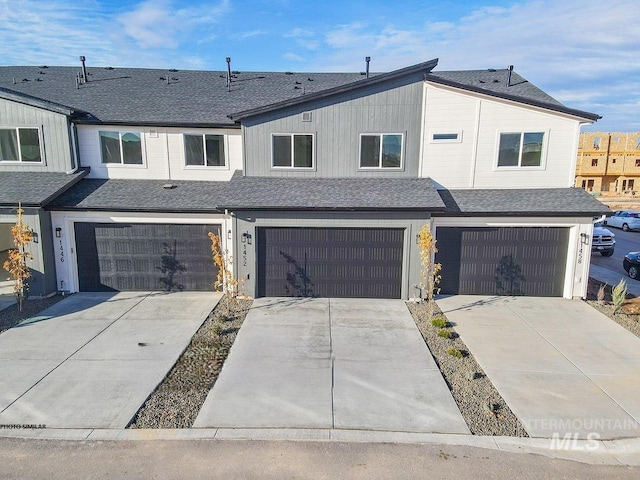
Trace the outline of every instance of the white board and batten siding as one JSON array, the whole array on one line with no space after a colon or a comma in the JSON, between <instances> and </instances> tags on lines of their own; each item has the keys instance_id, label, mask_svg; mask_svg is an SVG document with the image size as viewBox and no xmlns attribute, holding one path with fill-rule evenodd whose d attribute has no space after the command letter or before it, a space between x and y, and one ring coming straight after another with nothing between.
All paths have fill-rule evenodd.
<instances>
[{"instance_id":1,"label":"white board and batten siding","mask_svg":"<svg viewBox=\"0 0 640 480\"><path fill-rule=\"evenodd\" d=\"M228 181L236 170L242 170L242 138L240 129L159 128L116 126L96 126L82 125L77 128L81 166L92 168L88 178L141 179L210 181ZM143 165L102 164L99 132L104 131L137 132L141 134L143 159ZM225 135L226 166L222 167L185 166L184 134L210 134Z\"/></svg>"},{"instance_id":2,"label":"white board and batten siding","mask_svg":"<svg viewBox=\"0 0 640 480\"><path fill-rule=\"evenodd\" d=\"M50 172L67 172L73 169L71 154L69 122L65 115L40 108L5 99L0 99L0 128L13 127L25 127L38 128L40 133L41 149L43 157L42 162L0 162L0 171L27 171Z\"/></svg>"},{"instance_id":3,"label":"white board and batten siding","mask_svg":"<svg viewBox=\"0 0 640 480\"><path fill-rule=\"evenodd\" d=\"M420 176L431 178L445 188L556 188L569 187L574 184L575 160L577 153L577 142L580 126L579 120L560 113L556 113L503 100L485 97L468 92L461 92L431 84L425 82L422 158ZM497 162L500 132L545 132L542 167L520 168L497 168ZM432 133L457 133L461 133L461 142L432 142Z\"/></svg>"}]
</instances>

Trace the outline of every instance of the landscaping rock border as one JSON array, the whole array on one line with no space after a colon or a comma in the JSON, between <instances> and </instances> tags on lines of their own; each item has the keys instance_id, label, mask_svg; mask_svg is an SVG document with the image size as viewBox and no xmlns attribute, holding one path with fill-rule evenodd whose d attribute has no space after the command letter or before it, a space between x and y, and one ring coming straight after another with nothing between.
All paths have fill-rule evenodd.
<instances>
[{"instance_id":1,"label":"landscaping rock border","mask_svg":"<svg viewBox=\"0 0 640 480\"><path fill-rule=\"evenodd\" d=\"M621 312L615 312L615 308L612 303L611 292L612 287L607 284L604 290L605 296L602 302L597 300L597 291L604 283L590 278L589 281L586 302L591 306L638 337L640 337L640 315L634 314L629 314ZM623 309L627 305L632 305L636 308L640 302L640 298L638 298L628 295L625 303L623 303Z\"/></svg>"},{"instance_id":2,"label":"landscaping rock border","mask_svg":"<svg viewBox=\"0 0 640 480\"><path fill-rule=\"evenodd\" d=\"M225 360L240 328L252 304L252 300L243 300L229 301L228 297L224 296L192 338L190 343L165 378L149 397L126 428L191 428L206 398L219 375Z\"/></svg>"},{"instance_id":3,"label":"landscaping rock border","mask_svg":"<svg viewBox=\"0 0 640 480\"><path fill-rule=\"evenodd\" d=\"M470 353L466 346L448 322L446 329L453 334L449 340L438 335L438 328L431 324L432 318L443 317L446 321L446 317L436 306L433 317L429 315L427 302L407 302L407 306L413 317L455 400L459 409L471 432L475 435L529 437L525 429ZM462 358L458 358L446 352L451 348L462 351Z\"/></svg>"},{"instance_id":4,"label":"landscaping rock border","mask_svg":"<svg viewBox=\"0 0 640 480\"><path fill-rule=\"evenodd\" d=\"M38 315L43 310L66 298L61 295L54 295L50 297L30 299L32 298L24 299L22 311L20 311L17 303L10 306L4 309L0 310L0 333L1 333L13 327L22 321Z\"/></svg>"}]
</instances>

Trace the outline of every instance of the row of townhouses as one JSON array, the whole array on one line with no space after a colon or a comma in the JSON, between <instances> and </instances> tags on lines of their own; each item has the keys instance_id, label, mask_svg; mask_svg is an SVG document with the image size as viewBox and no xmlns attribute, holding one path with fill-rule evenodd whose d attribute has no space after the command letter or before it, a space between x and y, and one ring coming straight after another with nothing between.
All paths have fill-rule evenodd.
<instances>
[{"instance_id":1,"label":"row of townhouses","mask_svg":"<svg viewBox=\"0 0 640 480\"><path fill-rule=\"evenodd\" d=\"M608 210L581 188L573 188L580 126L594 123L600 116L565 106L510 69L466 71L436 71L437 59L386 73L375 74L156 70L129 68L30 66L0 67L0 240L6 250L18 203L23 205L26 223L34 230L31 295L48 295L58 291L211 290L216 277L207 233L218 233L234 258L235 275L246 278L245 291L250 296L309 296L411 298L419 294L420 258L416 236L426 223L437 239L436 261L442 264L442 294L507 294L582 297L586 291L593 220Z\"/></svg>"}]
</instances>

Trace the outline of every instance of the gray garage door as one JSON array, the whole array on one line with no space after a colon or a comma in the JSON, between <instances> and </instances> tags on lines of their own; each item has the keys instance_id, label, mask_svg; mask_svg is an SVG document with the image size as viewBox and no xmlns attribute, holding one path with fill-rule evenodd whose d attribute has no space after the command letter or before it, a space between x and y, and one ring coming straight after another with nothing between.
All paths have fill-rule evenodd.
<instances>
[{"instance_id":1,"label":"gray garage door","mask_svg":"<svg viewBox=\"0 0 640 480\"><path fill-rule=\"evenodd\" d=\"M400 298L402 281L403 229L329 228L259 228L257 232L258 238L257 256L258 260L258 273L257 292L258 296L357 297L364 298Z\"/></svg>"},{"instance_id":2,"label":"gray garage door","mask_svg":"<svg viewBox=\"0 0 640 480\"><path fill-rule=\"evenodd\" d=\"M441 294L514 295L543 296L562 296L564 285L569 233L569 228L482 228L438 227L437 232L437 247L436 262L442 264Z\"/></svg>"},{"instance_id":3,"label":"gray garage door","mask_svg":"<svg viewBox=\"0 0 640 480\"><path fill-rule=\"evenodd\" d=\"M188 291L212 291L217 272L212 261L208 231L220 235L220 225L129 224L97 223L75 223L76 246L78 263L79 285L81 291L125 291L129 290Z\"/></svg>"}]
</instances>

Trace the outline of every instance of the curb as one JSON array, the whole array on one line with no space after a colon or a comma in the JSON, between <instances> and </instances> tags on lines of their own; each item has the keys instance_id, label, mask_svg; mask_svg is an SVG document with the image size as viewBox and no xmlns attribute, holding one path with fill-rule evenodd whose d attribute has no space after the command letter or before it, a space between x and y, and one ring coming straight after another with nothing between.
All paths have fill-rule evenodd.
<instances>
[{"instance_id":1,"label":"curb","mask_svg":"<svg viewBox=\"0 0 640 480\"><path fill-rule=\"evenodd\" d=\"M640 437L610 440L581 440L568 437L560 438L531 438L496 436L481 436L453 434L327 429L271 429L267 428L251 429L228 428L176 429L93 429L89 428L65 429L8 429L0 430L0 439L20 438L25 439L73 441L138 441L233 440L270 441L305 441L373 443L422 444L437 444L449 446L463 446L496 450L513 453L534 454L556 459L567 460L596 465L640 466Z\"/></svg>"}]
</instances>

